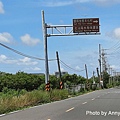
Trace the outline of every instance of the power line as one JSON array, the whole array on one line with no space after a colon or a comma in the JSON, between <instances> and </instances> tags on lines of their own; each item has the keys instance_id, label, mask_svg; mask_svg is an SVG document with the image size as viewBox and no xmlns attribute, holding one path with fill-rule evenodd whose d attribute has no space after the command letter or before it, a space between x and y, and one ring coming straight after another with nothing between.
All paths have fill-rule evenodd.
<instances>
[{"instance_id":1,"label":"power line","mask_svg":"<svg viewBox=\"0 0 120 120\"><path fill-rule=\"evenodd\" d=\"M114 49L120 44L120 40L118 41L117 42L117 43L113 45L113 46L108 49L108 50L113 49Z\"/></svg>"},{"instance_id":2,"label":"power line","mask_svg":"<svg viewBox=\"0 0 120 120\"><path fill-rule=\"evenodd\" d=\"M61 60L60 59L61 64L67 68L68 68L77 72L81 72L85 70L86 69L81 70L77 70L69 66Z\"/></svg>"},{"instance_id":3,"label":"power line","mask_svg":"<svg viewBox=\"0 0 120 120\"><path fill-rule=\"evenodd\" d=\"M22 56L30 58L39 60L43 60L44 62L45 59L40 58L28 55L18 51L12 48L5 45L1 43L0 44L0 45L16 53ZM51 59L48 61L53 61L57 59L55 59Z\"/></svg>"},{"instance_id":4,"label":"power line","mask_svg":"<svg viewBox=\"0 0 120 120\"><path fill-rule=\"evenodd\" d=\"M22 56L34 59L41 60L45 61L45 59L40 58L28 55L14 49L5 45L1 43L0 44L0 45L16 53L17 54L18 54ZM61 64L67 68L68 68L77 72L81 72L85 70L86 69L81 70L77 70L69 66L61 60L60 59ZM47 61L54 61L58 59L56 59L50 59Z\"/></svg>"},{"instance_id":5,"label":"power line","mask_svg":"<svg viewBox=\"0 0 120 120\"><path fill-rule=\"evenodd\" d=\"M105 49L111 51L110 55L111 54L113 54L120 50L120 40L118 41L117 42L117 43L113 45L113 46L108 49Z\"/></svg>"},{"instance_id":6,"label":"power line","mask_svg":"<svg viewBox=\"0 0 120 120\"><path fill-rule=\"evenodd\" d=\"M112 53L110 53L106 55L111 55L116 54L120 52L120 46L118 47L115 49L114 50L114 51L110 52Z\"/></svg>"}]
</instances>

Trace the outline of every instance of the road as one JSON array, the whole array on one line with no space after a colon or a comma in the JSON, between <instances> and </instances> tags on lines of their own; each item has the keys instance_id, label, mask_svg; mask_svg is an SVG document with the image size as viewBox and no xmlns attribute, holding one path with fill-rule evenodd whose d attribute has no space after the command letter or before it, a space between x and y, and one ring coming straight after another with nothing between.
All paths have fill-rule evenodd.
<instances>
[{"instance_id":1,"label":"road","mask_svg":"<svg viewBox=\"0 0 120 120\"><path fill-rule=\"evenodd\" d=\"M118 88L111 88L113 89L108 89L95 91L87 94L71 98L64 100L51 103L38 106L34 107L24 110L13 113L8 114L0 117L0 120L102 120L120 120L120 89Z\"/></svg>"}]
</instances>

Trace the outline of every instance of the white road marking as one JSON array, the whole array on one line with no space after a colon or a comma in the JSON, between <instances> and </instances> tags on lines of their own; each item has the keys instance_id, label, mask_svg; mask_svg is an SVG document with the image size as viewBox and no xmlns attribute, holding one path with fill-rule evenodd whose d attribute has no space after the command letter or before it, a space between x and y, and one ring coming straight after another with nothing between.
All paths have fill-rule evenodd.
<instances>
[{"instance_id":1,"label":"white road marking","mask_svg":"<svg viewBox=\"0 0 120 120\"><path fill-rule=\"evenodd\" d=\"M95 98L94 98L91 100L95 100Z\"/></svg>"},{"instance_id":2,"label":"white road marking","mask_svg":"<svg viewBox=\"0 0 120 120\"><path fill-rule=\"evenodd\" d=\"M0 117L7 115L5 114L1 114Z\"/></svg>"},{"instance_id":3,"label":"white road marking","mask_svg":"<svg viewBox=\"0 0 120 120\"><path fill-rule=\"evenodd\" d=\"M68 112L74 109L74 108L75 107L71 108L65 111Z\"/></svg>"},{"instance_id":4,"label":"white road marking","mask_svg":"<svg viewBox=\"0 0 120 120\"><path fill-rule=\"evenodd\" d=\"M1 114L0 117L2 117L6 115L12 114L25 110L23 109L24 110L19 110L8 113L4 114Z\"/></svg>"},{"instance_id":5,"label":"white road marking","mask_svg":"<svg viewBox=\"0 0 120 120\"><path fill-rule=\"evenodd\" d=\"M86 104L88 102L85 102L81 104Z\"/></svg>"},{"instance_id":6,"label":"white road marking","mask_svg":"<svg viewBox=\"0 0 120 120\"><path fill-rule=\"evenodd\" d=\"M46 120L50 120L52 119L48 119Z\"/></svg>"}]
</instances>

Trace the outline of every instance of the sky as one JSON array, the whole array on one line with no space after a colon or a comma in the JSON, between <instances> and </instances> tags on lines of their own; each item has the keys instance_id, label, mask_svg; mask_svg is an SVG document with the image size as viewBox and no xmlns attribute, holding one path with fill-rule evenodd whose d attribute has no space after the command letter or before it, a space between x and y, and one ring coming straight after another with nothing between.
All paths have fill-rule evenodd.
<instances>
[{"instance_id":1,"label":"sky","mask_svg":"<svg viewBox=\"0 0 120 120\"><path fill-rule=\"evenodd\" d=\"M90 35L68 36L55 36L47 37L48 47L48 58L53 60L49 62L49 70L50 74L54 74L55 71L58 71L56 57L56 51L58 51L60 60L62 61L60 65L61 67L61 71L65 71L71 74L77 74L85 77L85 64L87 65L88 73L89 77L91 77L94 70L97 76L96 68L100 66L98 61L99 57L99 44L101 44L101 48L104 50L106 63L108 65L116 72L120 72L120 66L119 62L120 56L120 13L119 15L120 7L120 0L0 0L0 43L1 43L19 52L24 54L23 56L14 52L7 48L0 46L0 71L5 72L11 73L15 73L19 71L23 71L29 73L45 73L45 64L44 57L45 59L44 50L44 45L42 25L42 18L41 11L44 10L45 21L47 25L73 25L73 19L92 18L99 18L100 28L100 35ZM32 58L28 56L39 58L39 59Z\"/></svg>"}]
</instances>

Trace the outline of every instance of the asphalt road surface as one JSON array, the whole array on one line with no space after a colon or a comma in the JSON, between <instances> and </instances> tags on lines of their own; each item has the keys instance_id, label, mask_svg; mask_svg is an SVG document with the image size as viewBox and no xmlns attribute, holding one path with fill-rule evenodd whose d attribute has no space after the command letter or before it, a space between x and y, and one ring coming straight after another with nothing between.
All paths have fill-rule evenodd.
<instances>
[{"instance_id":1,"label":"asphalt road surface","mask_svg":"<svg viewBox=\"0 0 120 120\"><path fill-rule=\"evenodd\" d=\"M34 107L21 111L19 111L12 113L6 115L0 116L0 120L120 120L120 89L118 88L111 88L113 89L109 89L101 90L93 92L83 95L76 97L71 98L64 100L51 103L38 106Z\"/></svg>"}]
</instances>

